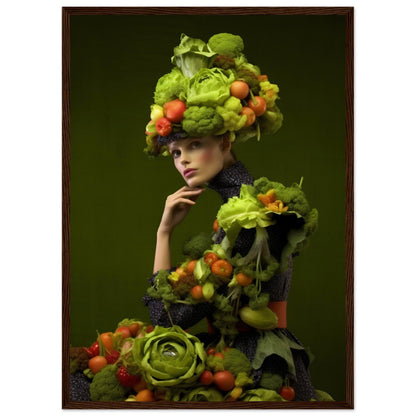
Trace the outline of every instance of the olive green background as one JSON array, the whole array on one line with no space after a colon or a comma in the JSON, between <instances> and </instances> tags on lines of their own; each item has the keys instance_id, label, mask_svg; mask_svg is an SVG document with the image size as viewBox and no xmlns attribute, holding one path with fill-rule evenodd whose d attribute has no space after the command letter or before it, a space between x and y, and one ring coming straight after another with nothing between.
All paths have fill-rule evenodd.
<instances>
[{"instance_id":1,"label":"olive green background","mask_svg":"<svg viewBox=\"0 0 416 416\"><path fill-rule=\"evenodd\" d=\"M288 326L316 357L310 368L314 387L330 392L336 400L345 401L345 16L279 16L271 15L249 16L139 16L71 16L70 108L71 112L70 241L70 299L71 345L88 346L96 339L96 331L112 331L123 317L137 317L148 322L149 315L141 300L152 272L155 236L166 196L185 184L168 157L149 161L143 153L145 126L148 122L156 80L171 69L170 59L182 33L207 41L212 34L220 32L239 34L245 41L245 53L250 63L258 65L280 89L279 106L284 115L283 128L274 136L263 136L260 143L252 140L234 149L255 178L264 176L289 185L304 176L303 188L312 206L320 212L319 230L312 238L310 246L296 259L288 307ZM208 189L173 235L173 263L181 261L181 243L193 232L210 230L222 199ZM193 330L204 330L206 323L202 323Z\"/></svg>"}]
</instances>

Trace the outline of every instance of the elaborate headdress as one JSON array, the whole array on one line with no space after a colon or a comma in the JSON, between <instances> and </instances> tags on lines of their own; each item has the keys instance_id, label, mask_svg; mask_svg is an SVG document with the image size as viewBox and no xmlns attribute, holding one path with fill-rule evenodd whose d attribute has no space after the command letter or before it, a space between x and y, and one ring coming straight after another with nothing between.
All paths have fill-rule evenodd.
<instances>
[{"instance_id":1,"label":"elaborate headdress","mask_svg":"<svg viewBox=\"0 0 416 416\"><path fill-rule=\"evenodd\" d=\"M174 48L174 55L171 59L174 68L158 80L154 94L154 102L151 106L150 121L146 127L146 144L145 153L150 156L167 155L167 143L187 137L198 137L228 134L232 142L243 142L255 136L259 141L261 134L273 134L281 127L283 117L275 102L278 98L279 87L269 82L267 75L262 74L259 67L249 63L243 54L244 44L240 36L227 33L220 33L212 36L207 43L199 39L193 39L182 33L180 44Z\"/></svg>"}]
</instances>

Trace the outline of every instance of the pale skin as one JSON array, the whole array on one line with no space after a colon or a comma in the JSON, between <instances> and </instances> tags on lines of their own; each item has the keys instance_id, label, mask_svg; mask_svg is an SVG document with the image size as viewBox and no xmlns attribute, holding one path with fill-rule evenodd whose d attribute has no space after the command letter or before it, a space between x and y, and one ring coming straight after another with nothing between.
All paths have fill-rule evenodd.
<instances>
[{"instance_id":1,"label":"pale skin","mask_svg":"<svg viewBox=\"0 0 416 416\"><path fill-rule=\"evenodd\" d=\"M231 142L227 137L223 138L208 137L198 138L186 138L173 142L168 145L171 154L173 158L175 167L184 179L187 184L167 197L160 224L158 228L153 273L163 269L170 270L171 264L170 239L176 226L181 223L197 200L200 195L205 191L204 186L222 170L232 165L236 161L231 151Z\"/></svg>"}]
</instances>

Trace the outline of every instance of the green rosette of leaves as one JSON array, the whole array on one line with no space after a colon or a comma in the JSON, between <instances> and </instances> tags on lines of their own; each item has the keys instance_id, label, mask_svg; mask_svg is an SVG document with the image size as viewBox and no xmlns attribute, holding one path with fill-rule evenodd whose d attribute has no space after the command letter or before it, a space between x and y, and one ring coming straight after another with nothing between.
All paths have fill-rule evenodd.
<instances>
[{"instance_id":1,"label":"green rosette of leaves","mask_svg":"<svg viewBox=\"0 0 416 416\"><path fill-rule=\"evenodd\" d=\"M135 338L133 346L133 357L140 367L144 378L149 386L158 387L187 387L197 382L201 374L205 370L206 353L202 344L197 337L187 333L178 326L175 325L169 328L166 328L158 326L151 332L142 338Z\"/></svg>"}]
</instances>

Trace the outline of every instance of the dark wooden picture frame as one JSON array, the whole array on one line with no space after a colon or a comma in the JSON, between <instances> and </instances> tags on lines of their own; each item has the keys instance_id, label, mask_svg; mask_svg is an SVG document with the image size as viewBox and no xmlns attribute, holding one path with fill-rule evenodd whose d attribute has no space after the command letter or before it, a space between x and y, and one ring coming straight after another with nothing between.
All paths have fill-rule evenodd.
<instances>
[{"instance_id":1,"label":"dark wooden picture frame","mask_svg":"<svg viewBox=\"0 0 416 416\"><path fill-rule=\"evenodd\" d=\"M346 400L331 402L255 402L255 408L349 409L354 408L354 380L353 376L354 356L354 229L354 151L353 126L354 105L353 82L354 78L353 55L353 19L354 9L350 7L279 7L257 8L246 7L224 8L186 7L180 8L132 7L65 7L62 10L62 175L62 322L62 407L66 409L125 409L129 408L168 409L172 408L219 409L242 409L253 408L253 404L248 402L169 402L161 401L149 403L143 402L75 402L70 400L69 382L70 374L69 361L70 339L70 170L70 34L70 22L71 16L84 15L193 15L197 14L218 15L339 15L345 16L346 27L345 60L345 134L346 180L345 187L346 261L345 278L346 354L345 358L346 372Z\"/></svg>"}]
</instances>

